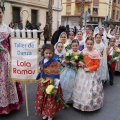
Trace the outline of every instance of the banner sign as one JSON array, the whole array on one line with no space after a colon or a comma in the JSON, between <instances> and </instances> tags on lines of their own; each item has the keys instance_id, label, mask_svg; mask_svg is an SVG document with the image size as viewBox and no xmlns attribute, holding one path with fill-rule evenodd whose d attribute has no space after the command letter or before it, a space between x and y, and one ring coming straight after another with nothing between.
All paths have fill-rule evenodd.
<instances>
[{"instance_id":1,"label":"banner sign","mask_svg":"<svg viewBox=\"0 0 120 120\"><path fill-rule=\"evenodd\" d=\"M15 81L26 82L31 82L36 81L36 77L38 73L38 39L33 39L35 38L30 39L26 38L25 39L21 38L23 39L17 38L11 38L11 81L17 82Z\"/></svg>"}]
</instances>

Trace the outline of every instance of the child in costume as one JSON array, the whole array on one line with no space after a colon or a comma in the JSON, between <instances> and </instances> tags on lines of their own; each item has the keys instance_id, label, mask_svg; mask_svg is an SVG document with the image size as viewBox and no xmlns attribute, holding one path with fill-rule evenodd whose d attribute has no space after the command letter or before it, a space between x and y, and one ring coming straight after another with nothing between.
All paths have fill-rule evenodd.
<instances>
[{"instance_id":1,"label":"child in costume","mask_svg":"<svg viewBox=\"0 0 120 120\"><path fill-rule=\"evenodd\" d=\"M36 104L35 102L36 110L36 111L37 116L40 112L42 115L42 120L52 120L56 113L57 112L62 109L63 109L63 101L62 96L63 98L62 91L62 90L59 83L60 79L60 77L59 73L60 73L59 69L59 65L55 58L53 57L54 55L54 47L52 45L46 44L48 45L43 46L42 56L44 57L40 64L41 74L40 72L36 79L40 79L40 84L39 82L37 91L36 100ZM54 89L54 93L50 94L50 93L49 89L51 89L53 93L53 89L52 89L53 87ZM49 86L50 88L48 89ZM58 99L59 96L59 101ZM52 86L52 88L50 87Z\"/></svg>"},{"instance_id":2,"label":"child in costume","mask_svg":"<svg viewBox=\"0 0 120 120\"><path fill-rule=\"evenodd\" d=\"M74 32L69 32L69 39L67 39L65 46L66 51L69 51L71 48L71 44L74 39Z\"/></svg>"},{"instance_id":3,"label":"child in costume","mask_svg":"<svg viewBox=\"0 0 120 120\"><path fill-rule=\"evenodd\" d=\"M114 76L116 64L116 60L114 59L111 63L110 61L115 52L117 48L115 45L115 41L116 42L114 37L110 39L109 46L107 48L107 55L108 65L109 73L110 81L109 81L111 86L114 85Z\"/></svg>"},{"instance_id":4,"label":"child in costume","mask_svg":"<svg viewBox=\"0 0 120 120\"><path fill-rule=\"evenodd\" d=\"M83 51L84 61L84 63L80 61L78 64L80 66L78 72L76 76L75 84L73 92L73 107L79 110L84 111L94 111L100 109L103 105L103 100L104 96L102 82L99 77L97 70L99 68L100 62L100 58L99 53L95 50L93 50L94 43L94 39L92 37L88 37L86 40L86 47Z\"/></svg>"},{"instance_id":5,"label":"child in costume","mask_svg":"<svg viewBox=\"0 0 120 120\"><path fill-rule=\"evenodd\" d=\"M74 68L74 66L77 66L77 63L71 60L72 61L64 60L64 64L66 64L65 68L61 71L60 78L61 81L60 81L63 92L63 96L64 96L65 103L71 103L72 101L72 96L74 84L75 82L76 72ZM66 55L70 53L74 53L72 54L76 55L80 53L79 49L78 51L79 44L78 40L73 40L71 44L72 49L68 51Z\"/></svg>"},{"instance_id":6,"label":"child in costume","mask_svg":"<svg viewBox=\"0 0 120 120\"><path fill-rule=\"evenodd\" d=\"M59 39L57 43L54 45L54 49L56 50L57 46L55 46L59 43L58 42L61 42L63 45L62 54L64 54L65 56L66 52L65 45L67 41L67 34L64 32L63 31L60 35Z\"/></svg>"},{"instance_id":7,"label":"child in costume","mask_svg":"<svg viewBox=\"0 0 120 120\"><path fill-rule=\"evenodd\" d=\"M63 63L63 61L65 54L63 50L64 46L62 42L57 42L55 50L54 58L57 60L60 65L60 70L62 70L64 66Z\"/></svg>"},{"instance_id":8,"label":"child in costume","mask_svg":"<svg viewBox=\"0 0 120 120\"><path fill-rule=\"evenodd\" d=\"M75 35L74 37L74 32L70 31L72 32L69 32L69 38L66 43L67 45L71 44L74 39Z\"/></svg>"}]
</instances>

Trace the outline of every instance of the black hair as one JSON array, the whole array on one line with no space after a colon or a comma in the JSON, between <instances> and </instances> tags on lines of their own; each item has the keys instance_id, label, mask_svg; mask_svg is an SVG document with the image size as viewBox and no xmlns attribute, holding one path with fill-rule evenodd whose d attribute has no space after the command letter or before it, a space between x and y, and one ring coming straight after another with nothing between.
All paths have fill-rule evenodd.
<instances>
[{"instance_id":1,"label":"black hair","mask_svg":"<svg viewBox=\"0 0 120 120\"><path fill-rule=\"evenodd\" d=\"M45 44L47 45L43 45L41 55L44 56L44 53L46 49L48 49L52 51L54 56L54 46L50 44Z\"/></svg>"},{"instance_id":2,"label":"black hair","mask_svg":"<svg viewBox=\"0 0 120 120\"><path fill-rule=\"evenodd\" d=\"M98 35L102 37L102 35L98 33L95 35L95 39Z\"/></svg>"},{"instance_id":3,"label":"black hair","mask_svg":"<svg viewBox=\"0 0 120 120\"><path fill-rule=\"evenodd\" d=\"M85 42L86 44L88 40L89 42L89 40L93 42L94 44L94 38L92 37L87 37L86 41Z\"/></svg>"},{"instance_id":4,"label":"black hair","mask_svg":"<svg viewBox=\"0 0 120 120\"><path fill-rule=\"evenodd\" d=\"M73 43L77 43L79 46L79 41L76 39L72 40L71 46Z\"/></svg>"},{"instance_id":5,"label":"black hair","mask_svg":"<svg viewBox=\"0 0 120 120\"><path fill-rule=\"evenodd\" d=\"M58 44L61 43L63 46L63 43L61 42L57 42L56 44L56 48Z\"/></svg>"}]
</instances>

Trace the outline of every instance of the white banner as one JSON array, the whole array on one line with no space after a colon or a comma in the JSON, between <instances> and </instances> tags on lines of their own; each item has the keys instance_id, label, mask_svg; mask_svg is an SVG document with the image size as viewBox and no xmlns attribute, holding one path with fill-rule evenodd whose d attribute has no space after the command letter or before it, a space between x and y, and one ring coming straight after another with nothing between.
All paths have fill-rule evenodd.
<instances>
[{"instance_id":1,"label":"white banner","mask_svg":"<svg viewBox=\"0 0 120 120\"><path fill-rule=\"evenodd\" d=\"M25 38L26 39L15 38L11 38L11 80L14 81L21 81L25 82L35 80L38 73L38 39L33 39L35 38L31 39Z\"/></svg>"}]
</instances>

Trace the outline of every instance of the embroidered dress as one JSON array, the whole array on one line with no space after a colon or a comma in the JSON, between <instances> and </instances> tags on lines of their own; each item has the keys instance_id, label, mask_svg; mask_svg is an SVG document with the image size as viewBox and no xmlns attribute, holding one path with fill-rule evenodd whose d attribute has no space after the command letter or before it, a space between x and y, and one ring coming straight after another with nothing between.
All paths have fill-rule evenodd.
<instances>
[{"instance_id":1,"label":"embroidered dress","mask_svg":"<svg viewBox=\"0 0 120 120\"><path fill-rule=\"evenodd\" d=\"M99 56L97 51L95 50L94 50L90 52L86 49L83 50L84 58L84 62L86 67L90 69L90 72L85 72L83 68L79 68L76 78L75 83L73 94L73 107L79 110L84 111L94 111L101 108L103 105L103 100L104 96L102 82L99 77L97 70L100 64ZM89 55L85 55L86 52Z\"/></svg>"},{"instance_id":2,"label":"embroidered dress","mask_svg":"<svg viewBox=\"0 0 120 120\"><path fill-rule=\"evenodd\" d=\"M72 64L70 62L69 65L68 63L62 71L61 70L60 79L62 81L60 81L63 92L64 99L66 103L68 103L72 101L72 97L74 84L75 82L76 72ZM67 52L70 53L79 54L80 52L81 51L74 52L71 50Z\"/></svg>"},{"instance_id":3,"label":"embroidered dress","mask_svg":"<svg viewBox=\"0 0 120 120\"><path fill-rule=\"evenodd\" d=\"M39 83L37 91L35 106L36 106L36 113L37 115L41 113L44 116L50 116L48 117L53 118L56 113L57 112L62 109L63 109L63 103L60 101L56 103L57 98L56 97L55 95L46 95L46 94L43 88L48 87L46 86L50 85L50 80L54 80L54 81L58 79L59 79L59 67L57 62L53 57L49 60L44 59L42 62L43 68L43 70L39 76L41 76L44 80L44 81ZM59 94L61 99L62 99L63 102L63 97L62 90L60 86L60 84L58 84L57 93L56 92L57 96Z\"/></svg>"},{"instance_id":4,"label":"embroidered dress","mask_svg":"<svg viewBox=\"0 0 120 120\"><path fill-rule=\"evenodd\" d=\"M109 80L109 75L107 63L107 59L106 48L104 44L102 42L98 44L98 43L95 42L94 47L95 50L97 50L100 56L100 67L98 68L98 72L100 76L100 79L104 81Z\"/></svg>"},{"instance_id":5,"label":"embroidered dress","mask_svg":"<svg viewBox=\"0 0 120 120\"><path fill-rule=\"evenodd\" d=\"M10 55L9 51L10 45L9 46L10 38L9 40L10 32L10 28L3 23L1 24L0 25L0 47L4 50L0 50L0 114L8 114L13 110L18 110L20 108L20 104L23 103L22 88L21 84L19 83L14 83L10 82Z\"/></svg>"}]
</instances>

